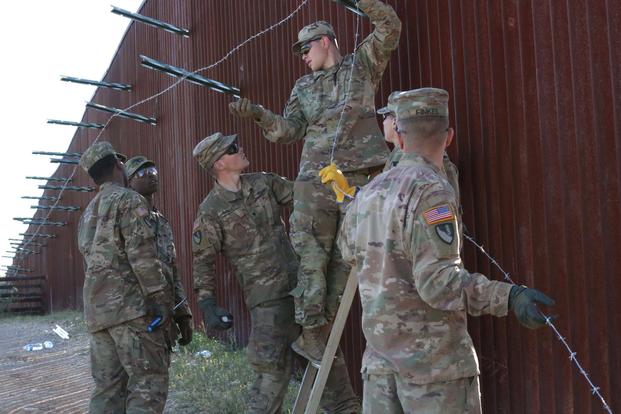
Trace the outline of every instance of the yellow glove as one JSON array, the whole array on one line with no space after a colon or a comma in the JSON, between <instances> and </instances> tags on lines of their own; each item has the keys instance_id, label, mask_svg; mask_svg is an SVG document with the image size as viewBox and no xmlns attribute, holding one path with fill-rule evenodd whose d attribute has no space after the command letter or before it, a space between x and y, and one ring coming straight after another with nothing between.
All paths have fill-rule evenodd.
<instances>
[{"instance_id":1,"label":"yellow glove","mask_svg":"<svg viewBox=\"0 0 621 414\"><path fill-rule=\"evenodd\" d=\"M337 169L337 167L333 162L328 166L323 168L319 173L319 175L323 184L331 183L331 187L335 194L337 203L343 203L345 197L354 198L354 197L358 188L350 186L346 178L341 171Z\"/></svg>"}]
</instances>

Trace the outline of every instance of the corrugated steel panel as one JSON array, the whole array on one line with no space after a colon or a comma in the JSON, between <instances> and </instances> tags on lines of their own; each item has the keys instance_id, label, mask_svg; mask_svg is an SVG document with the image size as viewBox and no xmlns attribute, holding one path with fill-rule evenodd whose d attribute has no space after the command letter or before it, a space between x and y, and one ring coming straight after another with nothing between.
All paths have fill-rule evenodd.
<instances>
[{"instance_id":1,"label":"corrugated steel panel","mask_svg":"<svg viewBox=\"0 0 621 414\"><path fill-rule=\"evenodd\" d=\"M557 301L558 326L615 412L621 410L621 338L621 311L620 237L621 109L621 7L619 2L497 0L479 1L389 0L404 21L402 41L388 68L376 100L380 106L391 91L426 86L444 87L451 93L451 118L457 137L449 153L460 169L465 223L469 233L484 244L517 281L550 293ZM301 145L276 145L266 142L252 122L241 122L229 115L226 106L231 98L196 85L186 83L132 111L158 117L157 127L115 118L102 136L128 155L146 154L160 166L162 188L156 203L172 222L178 250L180 267L195 314L199 314L191 290L191 228L198 205L211 188L210 180L191 157L192 147L203 137L215 131L238 133L254 170L273 171L294 179ZM197 1L145 2L141 13L192 29L189 40L143 25L131 25L105 79L136 85L131 93L98 90L94 102L123 108L170 86L174 79L138 66L139 53L190 70L209 65L245 39L288 15L300 2L281 0L259 2ZM530 332L520 327L514 319L473 318L470 329L480 355L485 413L595 413L603 410L568 359L568 355L549 330ZM343 50L353 49L354 15L330 2L311 2L288 23L247 44L218 67L201 74L241 88L244 95L278 112L283 107L294 81L306 70L289 48L300 26L320 18L334 22ZM25 265L48 275L49 308L81 307L82 266L75 239L77 213L54 213L51 218L68 221L70 226L54 231L59 237L39 256L31 257ZM221 262L220 302L236 316L236 341L244 345L248 335L248 319L239 290L228 268ZM356 302L343 343L355 385L361 387L358 372L364 341L360 333L359 306ZM468 244L465 249L466 267L498 278L502 275ZM83 151L98 132L78 131L69 150ZM64 193L63 203L85 206L93 194ZM83 120L105 122L109 116L89 110ZM76 185L91 185L86 175L78 171ZM63 165L57 175L67 176L71 169ZM369 34L369 23L362 22L362 33Z\"/></svg>"}]
</instances>

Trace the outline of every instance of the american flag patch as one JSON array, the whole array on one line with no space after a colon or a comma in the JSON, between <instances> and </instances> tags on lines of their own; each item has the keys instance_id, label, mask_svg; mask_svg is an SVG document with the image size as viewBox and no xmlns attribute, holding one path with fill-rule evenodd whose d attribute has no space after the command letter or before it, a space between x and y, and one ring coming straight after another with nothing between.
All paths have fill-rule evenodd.
<instances>
[{"instance_id":1,"label":"american flag patch","mask_svg":"<svg viewBox=\"0 0 621 414\"><path fill-rule=\"evenodd\" d=\"M442 206L435 207L424 212L423 215L427 224L431 225L434 224L446 221L454 220L454 215L449 205L440 205Z\"/></svg>"}]
</instances>

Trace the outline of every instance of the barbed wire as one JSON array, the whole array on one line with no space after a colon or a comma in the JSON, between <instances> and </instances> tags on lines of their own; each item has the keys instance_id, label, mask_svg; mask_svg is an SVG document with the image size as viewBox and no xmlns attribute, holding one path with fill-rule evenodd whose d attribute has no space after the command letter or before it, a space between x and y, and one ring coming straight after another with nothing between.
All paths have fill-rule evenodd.
<instances>
[{"instance_id":1,"label":"barbed wire","mask_svg":"<svg viewBox=\"0 0 621 414\"><path fill-rule=\"evenodd\" d=\"M124 112L157 98L168 92L176 87L190 76L197 74L204 71L209 70L219 65L229 59L234 54L249 43L281 26L295 16L310 0L304 0L288 15L279 21L249 37L227 52L222 58L211 64L200 68L181 77L165 89L157 93L135 103L125 108L120 112L112 114L90 145L92 145L97 142L112 120ZM28 246L39 233L43 225L39 223L34 232L24 244L24 246ZM52 207L56 207L60 201L60 197L67 187L68 180L59 191L57 200ZM79 168L76 164L68 178L72 179ZM53 212L52 208L45 217L46 221ZM17 263L22 264L24 260L20 255Z\"/></svg>"},{"instance_id":2,"label":"barbed wire","mask_svg":"<svg viewBox=\"0 0 621 414\"><path fill-rule=\"evenodd\" d=\"M354 44L353 58L352 65L351 69L349 73L349 77L345 93L345 97L347 98L351 90L351 87L354 69L355 69L356 61L357 56L356 51L358 47L360 27L360 15L356 12L356 24ZM337 126L334 137L331 151L330 164L334 163L334 156L337 145L337 140L340 133L344 116L346 106L345 102L342 109ZM359 10L359 9L356 3L356 9Z\"/></svg>"},{"instance_id":3,"label":"barbed wire","mask_svg":"<svg viewBox=\"0 0 621 414\"><path fill-rule=\"evenodd\" d=\"M591 388L591 393L599 398L602 403L604 408L609 414L613 414L611 409L600 392L600 387L597 387L591 380L589 375L582 366L576 357L577 353L573 351L566 340L566 338L562 336L557 328L553 323L551 317L543 314L547 325L551 328L556 335L558 339L565 347L570 355L569 358L577 367L582 376L585 378ZM503 275L504 279L512 284L516 283L511 279L510 274L503 269L495 258L488 253L481 244L477 243L473 238L465 233L462 235L475 246L490 260L491 264L497 268Z\"/></svg>"},{"instance_id":4,"label":"barbed wire","mask_svg":"<svg viewBox=\"0 0 621 414\"><path fill-rule=\"evenodd\" d=\"M112 114L91 144L97 142L112 120L122 113L159 97L175 88L190 76L214 68L227 60L245 45L284 24L299 12L310 0L303 0L289 15L269 27L254 34L230 50L219 60L211 64L198 69L183 76L166 88L159 92L135 103L122 110L122 112ZM544 315L548 326L553 330L559 340L565 347L570 355L569 359L576 365L581 374L590 385L592 394L597 396L602 403L604 408L609 414L614 414L600 392L600 388L595 385L576 357L577 353L573 351L566 340L560 333L552 321L551 317ZM504 279L515 285L508 273L500 265L486 250L471 237L464 233L464 237L480 250L503 275ZM345 96L347 97L350 91L356 60L356 51L359 39L360 16L357 15L352 67L349 74ZM338 136L341 130L346 105L342 109L333 142L330 161L333 162ZM38 224L35 231L22 246L27 247L38 235L43 224ZM58 194L58 198L52 207L56 206L60 201L60 197L68 185L69 180L63 184ZM79 167L75 165L68 179L73 178ZM48 219L53 212L53 208L45 216L44 221ZM20 254L18 264L24 264Z\"/></svg>"}]
</instances>

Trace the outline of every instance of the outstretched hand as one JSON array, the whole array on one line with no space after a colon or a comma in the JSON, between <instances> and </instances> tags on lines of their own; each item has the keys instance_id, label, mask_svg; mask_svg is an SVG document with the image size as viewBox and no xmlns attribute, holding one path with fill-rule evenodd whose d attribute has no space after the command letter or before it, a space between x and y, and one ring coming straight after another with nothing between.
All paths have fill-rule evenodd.
<instances>
[{"instance_id":1,"label":"outstretched hand","mask_svg":"<svg viewBox=\"0 0 621 414\"><path fill-rule=\"evenodd\" d=\"M248 98L241 98L237 101L229 103L229 110L232 114L237 116L241 118L247 118L260 119L261 115L262 115L264 110L261 106L253 104Z\"/></svg>"},{"instance_id":2,"label":"outstretched hand","mask_svg":"<svg viewBox=\"0 0 621 414\"><path fill-rule=\"evenodd\" d=\"M536 329L546 325L546 316L538 309L537 304L542 304L546 306L553 306L556 302L538 290L516 285L511 288L509 296L509 307L514 313L520 323L530 329Z\"/></svg>"}]
</instances>

